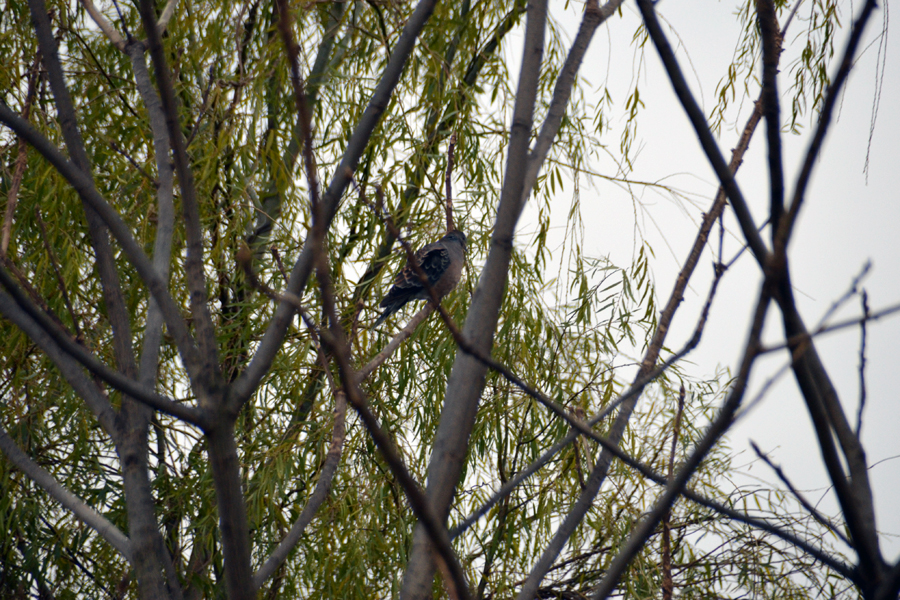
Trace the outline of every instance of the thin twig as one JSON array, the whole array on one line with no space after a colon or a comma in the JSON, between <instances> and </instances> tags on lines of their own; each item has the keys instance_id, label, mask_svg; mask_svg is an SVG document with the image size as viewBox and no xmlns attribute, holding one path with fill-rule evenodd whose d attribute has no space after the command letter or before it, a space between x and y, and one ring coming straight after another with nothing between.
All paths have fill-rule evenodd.
<instances>
[{"instance_id":1,"label":"thin twig","mask_svg":"<svg viewBox=\"0 0 900 600\"><path fill-rule=\"evenodd\" d=\"M806 499L795 487L786 476L780 466L773 463L765 453L763 453L756 443L751 440L750 444L757 456L761 459L775 472L778 477L794 496L803 508L807 510L813 518L833 533L842 541L847 545L852 547L852 543L847 536L836 527L810 503Z\"/></svg>"},{"instance_id":2,"label":"thin twig","mask_svg":"<svg viewBox=\"0 0 900 600\"><path fill-rule=\"evenodd\" d=\"M445 179L446 183L446 224L448 232L455 230L457 228L454 222L453 211L452 178L454 163L454 153L457 137L455 131L451 136L447 153L447 166Z\"/></svg>"},{"instance_id":3,"label":"thin twig","mask_svg":"<svg viewBox=\"0 0 900 600\"><path fill-rule=\"evenodd\" d=\"M671 509L662 518L662 562L661 566L662 576L662 600L671 600L673 596L674 584L672 576L670 526ZM684 406L685 394L685 388L682 382L679 392L677 408L674 421L670 453L667 466L667 478L670 482L674 477L674 464Z\"/></svg>"},{"instance_id":4,"label":"thin twig","mask_svg":"<svg viewBox=\"0 0 900 600\"><path fill-rule=\"evenodd\" d=\"M20 136L17 143L17 153L13 176L7 196L7 202L0 240L0 260L5 259L7 255L20 187L27 163L27 142ZM28 72L26 97L21 113L21 118L27 122L32 104L35 97L37 76L41 59L40 50L35 53L32 65Z\"/></svg>"},{"instance_id":5,"label":"thin twig","mask_svg":"<svg viewBox=\"0 0 900 600\"><path fill-rule=\"evenodd\" d=\"M861 302L863 311L863 315L860 321L860 334L861 332L859 355L860 359L859 366L859 379L860 385L859 404L857 414L857 422L855 431L857 438L860 438L863 414L867 396L866 387L866 378L865 374L866 360L867 330L866 323L871 318L868 302L868 296L866 290L862 290L861 297Z\"/></svg>"},{"instance_id":6,"label":"thin twig","mask_svg":"<svg viewBox=\"0 0 900 600\"><path fill-rule=\"evenodd\" d=\"M40 205L35 205L35 219L41 231L41 239L52 265L57 282L75 331L75 340L82 340L83 336L78 319L74 310L59 264L58 258L50 244L48 233L40 212Z\"/></svg>"}]
</instances>

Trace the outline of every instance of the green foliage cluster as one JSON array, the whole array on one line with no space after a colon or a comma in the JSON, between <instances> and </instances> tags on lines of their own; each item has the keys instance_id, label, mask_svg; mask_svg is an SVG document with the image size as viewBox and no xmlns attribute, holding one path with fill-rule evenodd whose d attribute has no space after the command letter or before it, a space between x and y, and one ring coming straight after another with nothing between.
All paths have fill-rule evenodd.
<instances>
[{"instance_id":1,"label":"green foliage cluster","mask_svg":"<svg viewBox=\"0 0 900 600\"><path fill-rule=\"evenodd\" d=\"M242 239L251 243L259 276L276 290L285 286L279 258L289 269L311 224L307 182L299 176L294 102L272 2L184 1L164 37L201 206L206 270L223 371L232 380L247 365L274 311L271 301L248 286L233 257ZM522 24L524 0L440 2L356 174L358 184L371 200L381 185L387 208L413 247L434 240L442 231L446 151L451 134L457 135L454 212L470 243L464 283L444 302L455 321L461 324L489 242L512 102L509 34ZM555 262L547 241L553 196L570 192L605 128L603 112L618 110L636 124L641 103L637 86L629 97L591 107L576 91L556 149L534 192L537 233L515 250L493 355L529 383L572 410L594 414L625 388L628 369L654 329L658 311L647 246L640 246L633 264L624 266L586 255L573 243L561 269L568 288L558 295L548 272ZM402 490L359 422L351 415L335 487L286 565L264 589L266 597L395 598L415 521ZM237 433L256 566L261 563L297 518L318 478L331 436L333 400L308 331L298 319L259 392L240 415ZM99 190L120 212L149 254L156 228L156 170L146 110L136 90L129 60L103 37L78 3L53 2L53 17L67 76ZM0 422L25 452L123 531L128 530L120 472L112 445L52 364L20 330L0 320ZM70 187L33 151L28 151L6 264L86 348L112 365L111 334L80 201ZM320 182L327 182L412 6L403 2L293 2L305 74L313 103L314 148ZM4 460L0 464L0 597L23 597L50 589L56 598L133 597L137 590L121 557ZM672 513L676 582L683 598L730 596L812 597L825 588L831 574L768 536L681 502ZM583 441L568 447L455 543L481 598L510 598L584 484L600 448ZM151 474L159 524L175 561L193 576L183 584L206 598L222 596L222 564L214 490L201 434L162 414L153 420ZM414 476L423 481L456 346L434 316L364 384L373 408L398 445ZM468 466L450 522L460 520L568 431L567 426L497 374L490 375L472 438ZM374 332L365 329L402 258L386 227L354 191L343 199L328 241L336 291L360 363L377 353L403 317ZM617 464L588 517L546 581L546 597L590 589L658 490L653 484ZM691 389L677 456L697 437L727 386L728 373L697 381L677 369L650 388L632 420L622 448L664 473L679 383ZM0 97L16 111L30 104L30 122L62 147L50 90L35 63L36 48L25 3L11 2L0 15ZM798 91L794 117L819 101L837 17L833 5L815 2L810 22L809 52L793 71ZM710 497L773 515L789 502L783 497L754 492L729 495L721 478L733 468L724 446L706 462L692 484ZM660 588L659 544L653 541L635 562L621 588L626 597L649 598ZM173 342L165 339L156 389L183 402L193 400ZM147 290L123 256L116 259L139 344L148 303ZM721 90L720 107L743 95L734 89L759 50L749 23L733 68ZM539 95L547 102L567 45L554 23ZM183 229L176 227L170 288L187 310ZM21 153L17 140L5 130L0 135L4 203ZM141 32L136 10L121 2L122 24L111 6L102 6L120 31ZM320 292L311 285L302 299L315 319L322 315ZM620 164L630 164L633 137L621 144ZM576 201L567 221L575 232L583 226ZM784 524L822 537L807 521Z\"/></svg>"}]
</instances>

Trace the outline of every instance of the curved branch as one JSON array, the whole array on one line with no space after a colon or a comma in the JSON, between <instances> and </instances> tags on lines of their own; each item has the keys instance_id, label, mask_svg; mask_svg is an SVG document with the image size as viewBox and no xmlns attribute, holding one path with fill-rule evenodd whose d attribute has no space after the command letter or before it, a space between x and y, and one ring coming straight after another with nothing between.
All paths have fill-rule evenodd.
<instances>
[{"instance_id":1,"label":"curved branch","mask_svg":"<svg viewBox=\"0 0 900 600\"><path fill-rule=\"evenodd\" d=\"M0 448L12 464L44 490L53 498L82 522L93 529L130 562L132 561L132 548L131 541L113 524L82 500L70 492L48 472L30 458L15 443L4 428L0 425Z\"/></svg>"},{"instance_id":2,"label":"curved branch","mask_svg":"<svg viewBox=\"0 0 900 600\"><path fill-rule=\"evenodd\" d=\"M124 52L126 46L126 42L112 24L96 7L91 0L79 0L97 26L117 49Z\"/></svg>"},{"instance_id":3,"label":"curved branch","mask_svg":"<svg viewBox=\"0 0 900 600\"><path fill-rule=\"evenodd\" d=\"M254 588L258 590L267 579L282 565L296 545L317 511L329 494L340 461L345 433L345 421L347 406L347 400L345 392L336 392L335 420L331 444L314 491L290 530L262 566L253 577Z\"/></svg>"}]
</instances>

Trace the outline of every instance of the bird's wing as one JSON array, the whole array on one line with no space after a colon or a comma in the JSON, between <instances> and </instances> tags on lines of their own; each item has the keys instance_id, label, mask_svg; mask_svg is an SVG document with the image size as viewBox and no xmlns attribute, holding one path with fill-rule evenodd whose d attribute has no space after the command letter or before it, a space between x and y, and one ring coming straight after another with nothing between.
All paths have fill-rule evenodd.
<instances>
[{"instance_id":1,"label":"bird's wing","mask_svg":"<svg viewBox=\"0 0 900 600\"><path fill-rule=\"evenodd\" d=\"M414 257L416 261L425 273L431 286L438 281L450 264L450 253L443 244L438 242L428 245L419 250ZM394 285L401 289L420 289L424 287L413 266L407 265L396 276Z\"/></svg>"}]
</instances>

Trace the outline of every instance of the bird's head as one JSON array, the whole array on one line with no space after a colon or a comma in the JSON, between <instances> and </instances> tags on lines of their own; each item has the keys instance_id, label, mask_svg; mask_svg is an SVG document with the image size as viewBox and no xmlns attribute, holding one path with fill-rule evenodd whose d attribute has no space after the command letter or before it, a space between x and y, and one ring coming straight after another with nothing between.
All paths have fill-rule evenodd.
<instances>
[{"instance_id":1,"label":"bird's head","mask_svg":"<svg viewBox=\"0 0 900 600\"><path fill-rule=\"evenodd\" d=\"M441 240L443 242L448 242L452 241L460 244L464 249L466 246L466 238L465 234L461 231L456 229L447 233Z\"/></svg>"}]
</instances>

